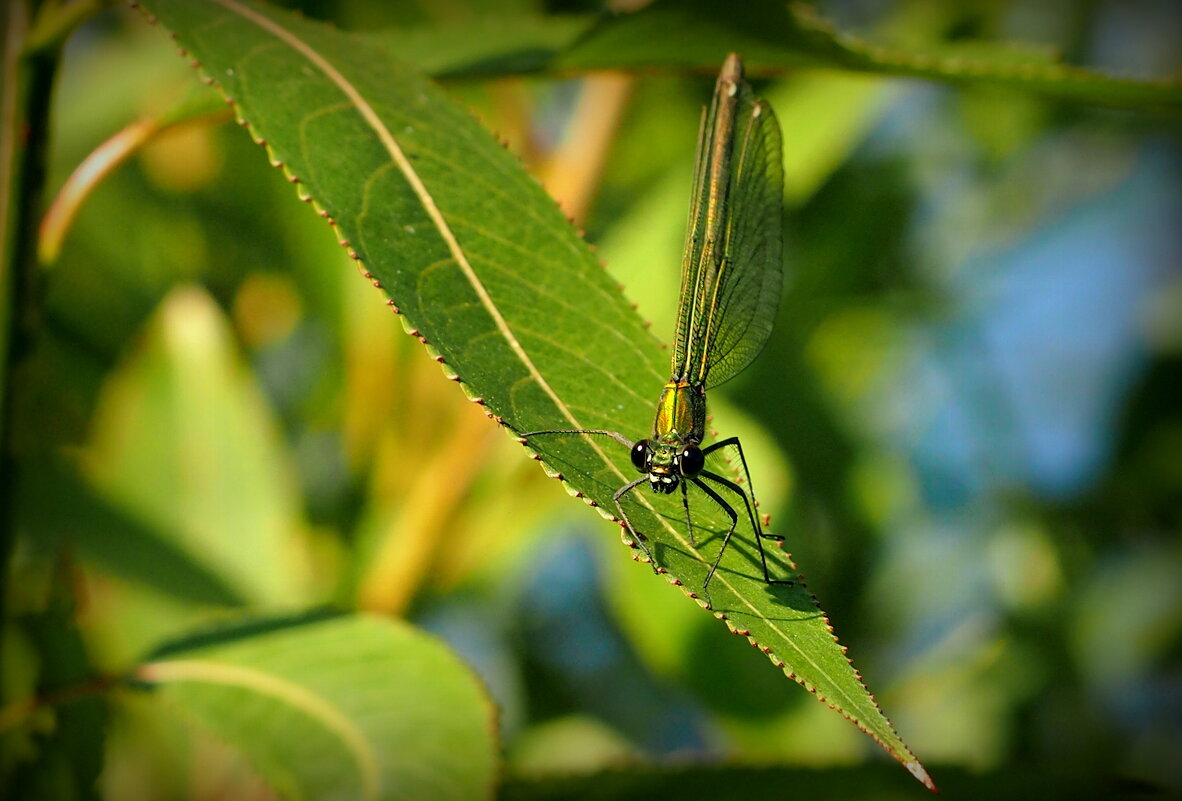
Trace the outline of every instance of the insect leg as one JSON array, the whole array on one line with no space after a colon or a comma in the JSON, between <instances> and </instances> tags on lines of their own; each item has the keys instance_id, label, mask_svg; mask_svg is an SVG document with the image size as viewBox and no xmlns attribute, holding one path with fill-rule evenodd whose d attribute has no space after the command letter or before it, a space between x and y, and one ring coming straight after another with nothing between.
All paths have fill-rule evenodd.
<instances>
[{"instance_id":1,"label":"insect leg","mask_svg":"<svg viewBox=\"0 0 1182 801\"><path fill-rule=\"evenodd\" d=\"M635 443L620 433L608 430L568 429L549 429L532 431L519 434L520 437L527 439L532 436L547 434L589 434L609 436L627 447L631 448Z\"/></svg>"},{"instance_id":2,"label":"insect leg","mask_svg":"<svg viewBox=\"0 0 1182 801\"><path fill-rule=\"evenodd\" d=\"M716 502L730 518L731 523L724 537L717 556L711 566L703 583L702 590L708 608L712 608L712 604L708 590L708 586L717 568L733 534L737 525L738 516L733 507L729 504L715 491L696 476L689 479ZM714 477L714 474L702 470L699 476Z\"/></svg>"},{"instance_id":3,"label":"insect leg","mask_svg":"<svg viewBox=\"0 0 1182 801\"><path fill-rule=\"evenodd\" d=\"M620 501L621 497L649 479L646 474L642 476L618 489L613 495L613 500L620 518L626 529L632 536L634 541L645 553L654 572L659 573L658 565L652 552L648 546L644 537L634 529Z\"/></svg>"},{"instance_id":4,"label":"insect leg","mask_svg":"<svg viewBox=\"0 0 1182 801\"><path fill-rule=\"evenodd\" d=\"M738 452L747 488L745 495L749 494L753 505L757 507L758 503L755 498L753 486L741 443L738 437L730 437L713 444L703 449L703 458L713 452L729 446L734 446ZM784 536L763 532L762 525L758 525L757 519L754 515L752 518L755 532L761 537L775 541L784 541ZM744 492L736 487L737 492ZM721 481L720 477L714 476Z\"/></svg>"},{"instance_id":5,"label":"insect leg","mask_svg":"<svg viewBox=\"0 0 1182 801\"><path fill-rule=\"evenodd\" d=\"M792 584L794 580L772 579L768 567L765 550L762 543L762 534L750 500L746 492L734 482L710 471L703 470L698 474L698 478L707 478L730 490L736 495L742 498L749 518L755 532L760 534L755 539L759 552L765 582L769 584ZM696 480L699 485L722 503L717 494ZM781 540L783 539L775 535L771 535L766 538ZM729 539L729 533L723 544L724 550ZM719 559L722 555L720 550Z\"/></svg>"},{"instance_id":6,"label":"insect leg","mask_svg":"<svg viewBox=\"0 0 1182 801\"><path fill-rule=\"evenodd\" d=\"M697 548L697 545L690 514L686 480L681 480L681 493L685 515L687 530L691 547Z\"/></svg>"}]
</instances>

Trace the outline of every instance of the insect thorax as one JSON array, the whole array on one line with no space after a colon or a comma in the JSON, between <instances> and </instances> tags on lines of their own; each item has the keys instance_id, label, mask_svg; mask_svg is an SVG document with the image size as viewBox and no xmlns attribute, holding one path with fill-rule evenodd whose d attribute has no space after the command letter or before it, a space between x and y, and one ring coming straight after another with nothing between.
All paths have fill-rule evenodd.
<instances>
[{"instance_id":1,"label":"insect thorax","mask_svg":"<svg viewBox=\"0 0 1182 801\"><path fill-rule=\"evenodd\" d=\"M686 474L680 462L687 447L696 447L703 439L706 412L705 392L699 387L695 387L684 381L673 380L666 384L658 402L652 437L646 443L645 470L653 490L660 493L669 493L675 490Z\"/></svg>"},{"instance_id":2,"label":"insect thorax","mask_svg":"<svg viewBox=\"0 0 1182 801\"><path fill-rule=\"evenodd\" d=\"M671 380L664 387L658 402L651 440L655 442L671 442L674 438L681 444L700 444L704 438L704 432L706 416L706 398L704 390L683 380Z\"/></svg>"}]
</instances>

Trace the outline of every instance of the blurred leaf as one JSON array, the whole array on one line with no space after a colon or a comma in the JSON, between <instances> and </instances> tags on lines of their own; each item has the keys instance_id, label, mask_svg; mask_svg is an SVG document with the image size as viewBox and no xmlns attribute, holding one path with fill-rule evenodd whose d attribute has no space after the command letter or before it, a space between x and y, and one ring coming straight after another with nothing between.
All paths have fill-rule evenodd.
<instances>
[{"instance_id":1,"label":"blurred leaf","mask_svg":"<svg viewBox=\"0 0 1182 801\"><path fill-rule=\"evenodd\" d=\"M243 752L276 791L287 798L438 799L492 798L496 769L495 717L493 707L474 675L444 645L401 622L363 616L333 617L315 614L303 619L253 620L170 644L135 670L134 676L153 687L161 699L181 709L201 725Z\"/></svg>"},{"instance_id":2,"label":"blurred leaf","mask_svg":"<svg viewBox=\"0 0 1182 801\"><path fill-rule=\"evenodd\" d=\"M56 464L26 471L27 488L23 491L22 506L26 510L24 518L39 548L58 548L64 542L77 547L80 555L119 576L149 585L178 597L209 604L234 605L245 603L245 599L204 563L169 539L162 539L158 530L132 517L100 496L67 464Z\"/></svg>"},{"instance_id":3,"label":"blurred leaf","mask_svg":"<svg viewBox=\"0 0 1182 801\"><path fill-rule=\"evenodd\" d=\"M804 3L785 4L774 0L750 1L736 6L704 0L658 0L634 12L605 17L522 17L486 22L474 27L456 25L380 32L372 35L405 59L423 59L424 69L440 76L511 74L522 72L671 68L713 72L730 50L742 53L749 74L774 73L805 67L839 68L886 75L916 77L960 84L1019 89L1067 101L1137 108L1176 108L1182 104L1182 83L1170 78L1140 80L1113 76L1063 63L1050 49L1003 41L960 41L915 48L892 47L838 31Z\"/></svg>"},{"instance_id":4,"label":"blurred leaf","mask_svg":"<svg viewBox=\"0 0 1182 801\"><path fill-rule=\"evenodd\" d=\"M506 14L502 11L495 15L455 24L404 26L382 30L369 35L375 40L385 42L397 57L436 77L498 75L542 71L556 54L570 47L597 22L596 16L551 16Z\"/></svg>"},{"instance_id":5,"label":"blurred leaf","mask_svg":"<svg viewBox=\"0 0 1182 801\"><path fill-rule=\"evenodd\" d=\"M408 328L423 339L454 379L501 421L518 431L562 428L646 431L667 369L657 343L544 192L499 145L464 112L418 74L362 40L282 12L229 0L207 3L161 0L148 4L230 99L255 136L266 141L271 157L300 182L300 194L315 201L404 316ZM716 616L757 643L776 665L873 737L923 781L931 781L886 720L849 663L816 602L803 584L769 586L763 579L750 532L741 532L747 541L732 543L710 587ZM627 501L629 518L648 536L657 559L684 591L701 588L727 522L721 512L696 511L700 550L690 546L679 498L632 493ZM634 475L626 448L589 437L560 435L538 438L530 444L591 504L610 509L614 492ZM789 560L772 554L773 570L783 578L795 575Z\"/></svg>"},{"instance_id":6,"label":"blurred leaf","mask_svg":"<svg viewBox=\"0 0 1182 801\"><path fill-rule=\"evenodd\" d=\"M791 132L785 148L785 198L788 203L801 203L809 198L834 170L844 163L888 106L891 99L897 95L898 85L871 76L848 73L816 71L800 74L765 94L775 109L783 130Z\"/></svg>"},{"instance_id":7,"label":"blurred leaf","mask_svg":"<svg viewBox=\"0 0 1182 801\"><path fill-rule=\"evenodd\" d=\"M1182 85L1173 80L1143 81L1111 77L1051 60L1049 52L1003 42L967 42L919 51L888 47L839 32L805 3L784 4L772 0L744 3L739 9L702 0L675 2L654 2L635 13L611 18L558 57L551 67L583 69L650 66L706 67L719 62L728 50L741 51L750 74L807 66L838 67L882 74L1017 88L1081 102L1129 106L1178 106L1182 101Z\"/></svg>"},{"instance_id":8,"label":"blurred leaf","mask_svg":"<svg viewBox=\"0 0 1182 801\"><path fill-rule=\"evenodd\" d=\"M262 398L238 361L225 320L208 295L194 288L181 288L168 296L152 321L141 344L107 382L95 414L93 438L84 458L89 476L106 500L157 531L160 538L193 563L193 570L209 572L234 595L256 602L279 603L296 601L307 582L298 547L299 518L294 493L275 429ZM106 560L129 561L125 550L145 545L146 538L126 539L114 537L100 547Z\"/></svg>"}]
</instances>

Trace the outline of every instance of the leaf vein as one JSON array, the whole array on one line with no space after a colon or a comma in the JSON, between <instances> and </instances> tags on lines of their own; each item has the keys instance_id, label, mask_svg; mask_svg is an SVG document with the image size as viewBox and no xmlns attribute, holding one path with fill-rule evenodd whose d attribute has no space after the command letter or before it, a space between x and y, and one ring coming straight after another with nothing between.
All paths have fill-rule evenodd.
<instances>
[{"instance_id":1,"label":"leaf vein","mask_svg":"<svg viewBox=\"0 0 1182 801\"><path fill-rule=\"evenodd\" d=\"M177 682L193 682L237 687L250 690L285 702L309 715L339 737L356 763L362 788L362 798L377 799L380 793L380 771L376 755L370 746L364 733L341 711L324 698L306 687L271 673L239 665L200 660L169 660L144 664L137 671L138 677L152 683Z\"/></svg>"},{"instance_id":2,"label":"leaf vein","mask_svg":"<svg viewBox=\"0 0 1182 801\"><path fill-rule=\"evenodd\" d=\"M330 79L350 101L375 133L391 158L403 174L467 280L473 287L485 308L511 349L566 419L576 428L582 427L569 407L557 394L525 350L477 274L434 198L392 134L373 107L341 72L310 45L289 31L258 12L231 0L216 0L219 4L253 22L299 53ZM607 460L598 443L591 441L589 445Z\"/></svg>"}]
</instances>

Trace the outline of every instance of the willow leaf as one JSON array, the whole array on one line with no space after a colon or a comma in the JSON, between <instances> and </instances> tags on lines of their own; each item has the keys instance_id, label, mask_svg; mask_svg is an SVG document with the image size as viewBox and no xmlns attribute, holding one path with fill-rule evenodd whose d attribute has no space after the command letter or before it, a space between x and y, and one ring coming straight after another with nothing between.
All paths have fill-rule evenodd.
<instances>
[{"instance_id":1,"label":"willow leaf","mask_svg":"<svg viewBox=\"0 0 1182 801\"><path fill-rule=\"evenodd\" d=\"M806 67L826 67L1030 92L1065 101L1132 108L1176 109L1182 105L1182 83L1174 77L1146 78L1112 75L1065 63L1049 50L998 41L971 41L914 49L892 46L840 31L805 3L783 3L776 0L758 0L734 7L705 0L658 0L635 12L604 19L601 24L563 50L546 65L550 70L674 67L712 70L728 51L740 51L750 74Z\"/></svg>"},{"instance_id":2,"label":"willow leaf","mask_svg":"<svg viewBox=\"0 0 1182 801\"><path fill-rule=\"evenodd\" d=\"M152 0L146 4L235 107L242 121L334 227L413 332L454 379L497 420L515 431L612 428L639 437L648 433L656 397L668 374L667 355L549 197L496 140L441 91L383 47L275 9L236 0ZM764 583L749 530L742 542L733 542L710 586L714 614L765 651L773 663L871 736L926 784L931 782L862 684L814 599L801 583L773 587ZM628 513L670 579L684 588L700 588L721 539L704 533L725 531L721 513L695 515L698 548L691 547L679 499L631 492ZM588 436L568 435L531 440L547 467L590 505L611 509L611 494L634 475L626 448ZM782 555L773 568L786 577L796 568Z\"/></svg>"},{"instance_id":3,"label":"willow leaf","mask_svg":"<svg viewBox=\"0 0 1182 801\"><path fill-rule=\"evenodd\" d=\"M737 9L707 0L659 0L632 13L606 19L598 26L555 56L547 66L554 70L589 70L653 66L705 67L719 62L728 51L740 51L748 71L754 74L816 66L1018 90L1074 102L1139 108L1176 109L1182 105L1182 83L1175 78L1140 79L1103 73L1064 63L1050 51L998 41L971 41L912 50L880 43L839 30L801 1L788 4L774 0L754 0Z\"/></svg>"},{"instance_id":4,"label":"willow leaf","mask_svg":"<svg viewBox=\"0 0 1182 801\"><path fill-rule=\"evenodd\" d=\"M896 46L840 30L822 18L807 4L764 0L729 5L705 0L658 0L635 11L608 16L550 16L522 15L455 24L381 30L368 35L404 52L430 74L453 78L529 72L581 72L609 69L677 69L712 74L727 52L741 52L748 74L777 74L801 68L823 68L925 79L967 86L1011 89L1074 103L1145 109L1176 109L1182 106L1182 82L1175 77L1119 75L1066 63L1052 50L1004 40L967 40L916 47Z\"/></svg>"},{"instance_id":5,"label":"willow leaf","mask_svg":"<svg viewBox=\"0 0 1182 801\"><path fill-rule=\"evenodd\" d=\"M167 645L134 670L133 678L243 753L268 783L286 798L338 798L401 801L492 798L495 779L495 711L475 676L443 644L403 623L369 616L329 616L313 614L301 618L244 620Z\"/></svg>"}]
</instances>

